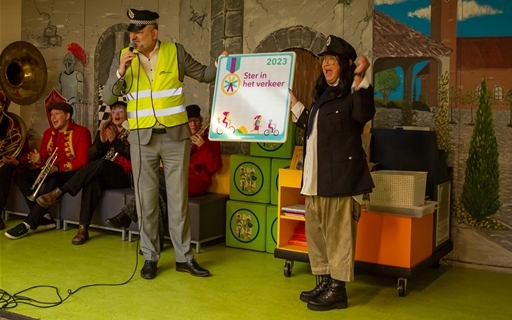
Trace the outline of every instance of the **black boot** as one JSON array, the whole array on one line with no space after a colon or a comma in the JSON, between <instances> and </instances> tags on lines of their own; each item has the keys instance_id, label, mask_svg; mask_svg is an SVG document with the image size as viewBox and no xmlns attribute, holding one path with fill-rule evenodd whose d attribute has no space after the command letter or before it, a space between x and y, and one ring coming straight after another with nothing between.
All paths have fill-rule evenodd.
<instances>
[{"instance_id":1,"label":"black boot","mask_svg":"<svg viewBox=\"0 0 512 320\"><path fill-rule=\"evenodd\" d=\"M111 227L119 229L125 228L129 227L132 221L130 217L123 212L120 213L114 217L107 219L106 221Z\"/></svg>"},{"instance_id":2,"label":"black boot","mask_svg":"<svg viewBox=\"0 0 512 320\"><path fill-rule=\"evenodd\" d=\"M303 291L300 295L300 300L304 302L308 302L311 300L316 298L329 288L330 281L331 279L330 275L320 275L322 276L317 276L317 284L315 288L313 290L309 291Z\"/></svg>"},{"instance_id":3,"label":"black boot","mask_svg":"<svg viewBox=\"0 0 512 320\"><path fill-rule=\"evenodd\" d=\"M333 279L331 280L329 288L320 295L315 299L308 301L307 307L311 310L321 311L325 311L337 308L340 309L344 309L348 307L348 301L345 286L345 282Z\"/></svg>"}]
</instances>

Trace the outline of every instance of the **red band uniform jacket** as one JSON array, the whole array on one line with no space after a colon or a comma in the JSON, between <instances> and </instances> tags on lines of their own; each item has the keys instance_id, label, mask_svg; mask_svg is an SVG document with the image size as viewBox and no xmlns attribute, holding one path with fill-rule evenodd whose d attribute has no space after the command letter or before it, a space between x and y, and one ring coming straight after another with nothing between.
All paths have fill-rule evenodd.
<instances>
[{"instance_id":1,"label":"red band uniform jacket","mask_svg":"<svg viewBox=\"0 0 512 320\"><path fill-rule=\"evenodd\" d=\"M49 157L54 151L56 147L58 147L56 165L58 166L59 172L74 171L78 170L85 166L88 162L88 150L91 145L91 136L90 132L87 128L72 122L71 122L65 132L60 132L54 128L50 128L45 131L42 138L40 151L41 157L41 162L37 167L42 167L46 162Z\"/></svg>"}]
</instances>

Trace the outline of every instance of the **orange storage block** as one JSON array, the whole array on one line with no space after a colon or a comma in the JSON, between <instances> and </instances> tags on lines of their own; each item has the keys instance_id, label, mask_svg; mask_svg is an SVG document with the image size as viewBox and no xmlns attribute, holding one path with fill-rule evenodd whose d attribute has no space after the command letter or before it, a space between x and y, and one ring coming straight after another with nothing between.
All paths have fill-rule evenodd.
<instances>
[{"instance_id":1,"label":"orange storage block","mask_svg":"<svg viewBox=\"0 0 512 320\"><path fill-rule=\"evenodd\" d=\"M229 195L230 193L230 155L225 154L221 154L222 160L222 164L221 169L212 176L212 183L207 190L209 192L222 194Z\"/></svg>"},{"instance_id":2,"label":"orange storage block","mask_svg":"<svg viewBox=\"0 0 512 320\"><path fill-rule=\"evenodd\" d=\"M427 258L432 254L433 222L433 213L427 214L420 218L402 216L393 214L389 214L366 212L362 212L358 225L355 260L358 261L405 268L411 268Z\"/></svg>"}]
</instances>

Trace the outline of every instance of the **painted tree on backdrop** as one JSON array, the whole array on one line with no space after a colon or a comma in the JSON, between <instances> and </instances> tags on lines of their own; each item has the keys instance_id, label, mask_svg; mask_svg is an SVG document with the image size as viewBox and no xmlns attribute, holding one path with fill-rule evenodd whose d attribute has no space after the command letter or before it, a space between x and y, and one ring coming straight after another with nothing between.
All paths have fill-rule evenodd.
<instances>
[{"instance_id":1,"label":"painted tree on backdrop","mask_svg":"<svg viewBox=\"0 0 512 320\"><path fill-rule=\"evenodd\" d=\"M449 123L452 124L457 124L453 117L454 111L454 110L461 101L461 93L459 89L452 87L451 86L448 90L448 100L450 112L450 119Z\"/></svg>"},{"instance_id":2,"label":"painted tree on backdrop","mask_svg":"<svg viewBox=\"0 0 512 320\"><path fill-rule=\"evenodd\" d=\"M374 91L382 93L383 99L383 105L387 105L389 96L392 92L396 90L400 84L400 79L395 69L391 68L381 71L380 71L375 74L375 87Z\"/></svg>"},{"instance_id":3,"label":"painted tree on backdrop","mask_svg":"<svg viewBox=\"0 0 512 320\"><path fill-rule=\"evenodd\" d=\"M493 115L490 100L490 94L484 77L482 80L478 106L476 113L475 124L470 143L468 159L466 161L465 179L461 196L461 200L465 208L472 218L478 221L484 221L497 212L500 206L499 193L499 169L498 158L499 156L493 121Z\"/></svg>"},{"instance_id":4,"label":"painted tree on backdrop","mask_svg":"<svg viewBox=\"0 0 512 320\"><path fill-rule=\"evenodd\" d=\"M510 115L509 124L507 124L508 127L512 127L512 89L510 89L505 93L504 97L504 101L509 108L510 110Z\"/></svg>"},{"instance_id":5,"label":"painted tree on backdrop","mask_svg":"<svg viewBox=\"0 0 512 320\"><path fill-rule=\"evenodd\" d=\"M455 144L453 137L451 134L451 128L449 124L448 116L449 94L448 86L449 82L449 73L445 72L439 80L438 93L438 104L436 113L434 114L436 135L438 145L438 149L445 151L447 156L448 156Z\"/></svg>"},{"instance_id":6,"label":"painted tree on backdrop","mask_svg":"<svg viewBox=\"0 0 512 320\"><path fill-rule=\"evenodd\" d=\"M470 107L470 114L471 118L470 119L470 123L466 124L471 126L475 125L473 117L473 107L477 106L479 102L479 90L475 90L465 89L463 93L461 94L460 99L462 104Z\"/></svg>"}]
</instances>

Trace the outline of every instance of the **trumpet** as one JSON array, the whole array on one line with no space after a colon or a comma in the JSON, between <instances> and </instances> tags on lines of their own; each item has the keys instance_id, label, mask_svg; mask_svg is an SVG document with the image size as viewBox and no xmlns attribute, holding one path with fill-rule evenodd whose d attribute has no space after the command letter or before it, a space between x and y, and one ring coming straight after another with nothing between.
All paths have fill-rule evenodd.
<instances>
[{"instance_id":1,"label":"trumpet","mask_svg":"<svg viewBox=\"0 0 512 320\"><path fill-rule=\"evenodd\" d=\"M129 125L128 121L125 120L122 124L123 129L121 131L117 137L117 138L122 140L126 138L130 134ZM115 162L117 159L119 153L116 151L114 147L110 147L103 159L109 160Z\"/></svg>"},{"instance_id":2,"label":"trumpet","mask_svg":"<svg viewBox=\"0 0 512 320\"><path fill-rule=\"evenodd\" d=\"M209 121L205 126L200 129L196 134L200 135L201 137L202 135L206 129L207 129L210 125Z\"/></svg>"},{"instance_id":3,"label":"trumpet","mask_svg":"<svg viewBox=\"0 0 512 320\"><path fill-rule=\"evenodd\" d=\"M35 202L35 200L44 181L50 172L54 164L57 159L57 154L58 146L55 150L47 160L43 167L42 166L41 171L34 182L31 188L31 190L35 190L32 195L28 196L27 195L27 199L33 202Z\"/></svg>"}]
</instances>

